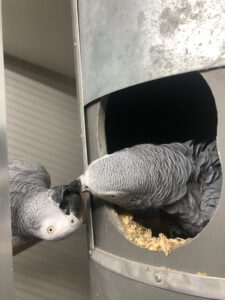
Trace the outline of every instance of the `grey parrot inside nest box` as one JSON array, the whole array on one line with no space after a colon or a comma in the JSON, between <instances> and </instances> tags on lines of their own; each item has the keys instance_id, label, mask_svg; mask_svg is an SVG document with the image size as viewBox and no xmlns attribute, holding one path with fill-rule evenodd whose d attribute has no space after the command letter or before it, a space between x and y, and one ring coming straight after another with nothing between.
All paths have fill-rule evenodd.
<instances>
[{"instance_id":1,"label":"grey parrot inside nest box","mask_svg":"<svg viewBox=\"0 0 225 300\"><path fill-rule=\"evenodd\" d=\"M77 192L89 192L96 197L104 200L107 202L123 208L132 212L159 209L161 212L161 222L166 224L168 237L192 237L199 233L206 225L210 220L216 209L220 196L222 185L222 172L217 150L216 142L205 144L201 143L195 144L191 141L182 143L175 143L158 145L148 144L141 144L106 155L96 160L90 164L85 173L71 184Z\"/></svg>"}]
</instances>

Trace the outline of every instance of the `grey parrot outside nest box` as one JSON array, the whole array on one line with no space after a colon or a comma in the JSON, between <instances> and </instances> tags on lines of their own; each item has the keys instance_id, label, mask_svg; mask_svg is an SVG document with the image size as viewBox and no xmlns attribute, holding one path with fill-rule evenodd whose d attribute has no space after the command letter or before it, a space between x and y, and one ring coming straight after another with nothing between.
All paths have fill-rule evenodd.
<instances>
[{"instance_id":1,"label":"grey parrot outside nest box","mask_svg":"<svg viewBox=\"0 0 225 300\"><path fill-rule=\"evenodd\" d=\"M74 38L78 95L80 100L81 120L83 136L84 165L105 154L140 143L167 143L177 141L182 142L192 139L196 141L210 141L216 138L224 175L225 147L224 133L225 129L225 119L223 115L225 108L225 69L225 1L207 1L197 0L133 1L73 0ZM138 247L126 239L119 227L119 221L114 210L98 199L89 202L89 220L88 225L91 286L91 299L114 299L118 300L135 299L153 299L166 300L171 297L175 299L225 299L225 194L222 190L220 202L214 217L202 232L189 242L173 251L167 258L162 252L152 252Z\"/></svg>"}]
</instances>

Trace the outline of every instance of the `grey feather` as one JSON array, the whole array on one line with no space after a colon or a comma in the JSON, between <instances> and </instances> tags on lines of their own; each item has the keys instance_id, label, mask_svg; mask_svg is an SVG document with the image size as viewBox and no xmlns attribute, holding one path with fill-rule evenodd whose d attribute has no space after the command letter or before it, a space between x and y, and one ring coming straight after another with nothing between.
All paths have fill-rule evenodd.
<instances>
[{"instance_id":1,"label":"grey feather","mask_svg":"<svg viewBox=\"0 0 225 300\"><path fill-rule=\"evenodd\" d=\"M125 149L103 157L93 162L79 179L81 183L81 189L90 191L94 195L114 204L130 210L137 210L151 208L159 208L171 216L175 222L171 227L171 232L187 234L189 236L194 236L206 225L214 213L219 200L222 184L222 174L215 141L210 144L199 144L195 145L190 141L183 143L175 143L159 145L144 144Z\"/></svg>"},{"instance_id":2,"label":"grey feather","mask_svg":"<svg viewBox=\"0 0 225 300\"><path fill-rule=\"evenodd\" d=\"M194 145L188 141L187 146L191 146L192 152L191 158L194 160L194 169L187 183L187 192L182 199L175 204L163 207L163 210L172 215L178 224L183 230L186 235L194 236L202 230L213 216L219 201L222 187L222 172L215 141L210 144L200 144ZM171 226L172 229L176 236L178 231L180 235L180 230L175 226Z\"/></svg>"}]
</instances>

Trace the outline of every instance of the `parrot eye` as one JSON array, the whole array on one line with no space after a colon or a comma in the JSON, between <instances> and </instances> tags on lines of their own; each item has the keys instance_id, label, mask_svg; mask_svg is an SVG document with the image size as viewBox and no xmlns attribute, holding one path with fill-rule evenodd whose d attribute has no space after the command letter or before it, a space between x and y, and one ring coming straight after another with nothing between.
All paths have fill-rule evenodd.
<instances>
[{"instance_id":1,"label":"parrot eye","mask_svg":"<svg viewBox=\"0 0 225 300\"><path fill-rule=\"evenodd\" d=\"M54 227L53 226L49 226L47 229L47 231L50 235L51 234L54 232Z\"/></svg>"}]
</instances>

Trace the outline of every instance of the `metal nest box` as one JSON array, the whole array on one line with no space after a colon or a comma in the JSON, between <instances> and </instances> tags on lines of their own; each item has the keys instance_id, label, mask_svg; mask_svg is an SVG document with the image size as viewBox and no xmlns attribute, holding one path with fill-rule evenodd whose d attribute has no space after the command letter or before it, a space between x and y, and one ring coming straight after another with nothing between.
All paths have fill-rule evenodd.
<instances>
[{"instance_id":1,"label":"metal nest box","mask_svg":"<svg viewBox=\"0 0 225 300\"><path fill-rule=\"evenodd\" d=\"M224 175L225 149L224 133L225 129L225 119L223 115L225 108L225 69L225 1L173 0L154 1L116 0L112 1L94 0L74 1L73 6L78 95L80 99L85 161L88 163L102 155L141 142L162 142L183 141L191 138L198 140L217 138L219 151ZM144 299L148 297L162 300L172 296L176 299L225 299L225 222L223 217L225 209L225 194L222 190L219 206L213 218L204 230L190 242L174 251L168 258L161 252L156 253L141 249L131 243L123 236L118 228L116 218L108 207L100 200L91 201L89 228L91 279L91 299Z\"/></svg>"}]
</instances>

